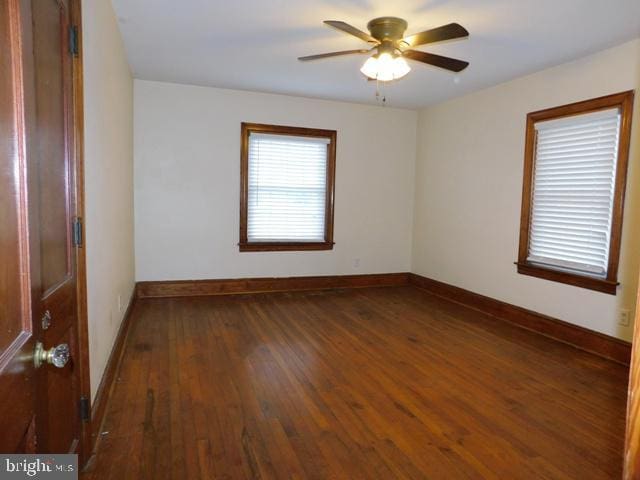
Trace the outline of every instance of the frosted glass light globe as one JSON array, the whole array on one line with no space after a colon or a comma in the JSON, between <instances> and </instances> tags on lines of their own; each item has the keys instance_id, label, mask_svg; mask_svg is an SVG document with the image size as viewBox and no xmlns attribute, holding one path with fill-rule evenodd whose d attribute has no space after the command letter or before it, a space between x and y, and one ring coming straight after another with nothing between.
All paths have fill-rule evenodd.
<instances>
[{"instance_id":1,"label":"frosted glass light globe","mask_svg":"<svg viewBox=\"0 0 640 480\"><path fill-rule=\"evenodd\" d=\"M406 75L411 70L405 59L399 56L394 57L390 54L385 52L369 58L364 64L361 69L361 72L368 77L383 82L399 79Z\"/></svg>"}]
</instances>

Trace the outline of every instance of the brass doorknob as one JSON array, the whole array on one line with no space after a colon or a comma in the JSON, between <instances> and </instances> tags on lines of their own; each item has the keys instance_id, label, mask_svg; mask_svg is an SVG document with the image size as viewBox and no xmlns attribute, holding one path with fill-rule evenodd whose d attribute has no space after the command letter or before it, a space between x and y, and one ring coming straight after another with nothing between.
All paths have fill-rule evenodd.
<instances>
[{"instance_id":1,"label":"brass doorknob","mask_svg":"<svg viewBox=\"0 0 640 480\"><path fill-rule=\"evenodd\" d=\"M64 343L45 351L42 342L37 342L34 353L34 367L39 368L42 364L47 363L53 365L58 368L63 368L67 363L70 356L69 345Z\"/></svg>"}]
</instances>

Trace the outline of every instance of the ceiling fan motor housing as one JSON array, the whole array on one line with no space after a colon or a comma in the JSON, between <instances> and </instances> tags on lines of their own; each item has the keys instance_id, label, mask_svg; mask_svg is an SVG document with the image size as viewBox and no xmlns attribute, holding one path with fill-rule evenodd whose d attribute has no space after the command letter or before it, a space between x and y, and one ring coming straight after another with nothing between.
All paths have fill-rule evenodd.
<instances>
[{"instance_id":1,"label":"ceiling fan motor housing","mask_svg":"<svg viewBox=\"0 0 640 480\"><path fill-rule=\"evenodd\" d=\"M407 22L403 19L395 17L380 17L370 21L367 25L367 27L373 37L377 39L381 42L388 41L394 42L402 39L408 26Z\"/></svg>"}]
</instances>

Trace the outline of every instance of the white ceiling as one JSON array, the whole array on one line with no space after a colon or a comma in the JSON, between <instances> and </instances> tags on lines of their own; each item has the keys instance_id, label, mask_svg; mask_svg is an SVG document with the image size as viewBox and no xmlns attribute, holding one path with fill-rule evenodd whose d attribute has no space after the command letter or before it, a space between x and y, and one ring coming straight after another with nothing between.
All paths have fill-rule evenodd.
<instances>
[{"instance_id":1,"label":"white ceiling","mask_svg":"<svg viewBox=\"0 0 640 480\"><path fill-rule=\"evenodd\" d=\"M298 56L364 47L364 42L322 24L322 20L343 20L365 31L368 20L385 15L403 17L409 22L409 34L457 21L469 30L470 38L417 48L470 61L470 66L459 75L411 61L412 71L407 77L385 88L388 105L401 107L418 108L602 50L640 36L640 0L256 0L112 0L119 22L131 67L136 78L331 99L375 104L375 82L367 82L358 70L367 56L356 55L303 63L296 60Z\"/></svg>"}]
</instances>

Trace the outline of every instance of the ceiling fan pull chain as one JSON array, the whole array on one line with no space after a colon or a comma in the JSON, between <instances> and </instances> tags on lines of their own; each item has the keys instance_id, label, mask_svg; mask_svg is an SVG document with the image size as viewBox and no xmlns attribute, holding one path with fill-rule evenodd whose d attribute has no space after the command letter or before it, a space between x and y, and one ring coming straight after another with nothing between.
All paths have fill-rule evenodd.
<instances>
[{"instance_id":1,"label":"ceiling fan pull chain","mask_svg":"<svg viewBox=\"0 0 640 480\"><path fill-rule=\"evenodd\" d=\"M376 100L381 103L382 103L382 106L386 106L386 96L384 92L384 83L386 82L380 82L377 78L376 80Z\"/></svg>"}]
</instances>

